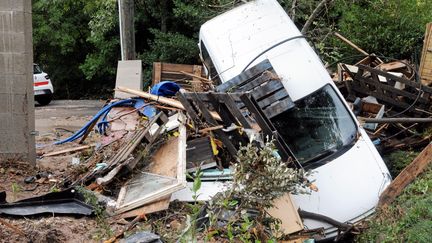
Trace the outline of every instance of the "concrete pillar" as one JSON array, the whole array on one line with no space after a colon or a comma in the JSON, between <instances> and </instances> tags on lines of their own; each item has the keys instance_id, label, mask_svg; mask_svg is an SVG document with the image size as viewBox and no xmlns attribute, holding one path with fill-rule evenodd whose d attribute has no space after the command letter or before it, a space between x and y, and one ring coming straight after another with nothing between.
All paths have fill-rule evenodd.
<instances>
[{"instance_id":1,"label":"concrete pillar","mask_svg":"<svg viewBox=\"0 0 432 243\"><path fill-rule=\"evenodd\" d=\"M33 76L32 25L32 7L31 0L0 0L0 162L6 159L19 159L28 162L33 165L35 164L35 141L33 133L35 129L34 111Z\"/></svg>"}]
</instances>

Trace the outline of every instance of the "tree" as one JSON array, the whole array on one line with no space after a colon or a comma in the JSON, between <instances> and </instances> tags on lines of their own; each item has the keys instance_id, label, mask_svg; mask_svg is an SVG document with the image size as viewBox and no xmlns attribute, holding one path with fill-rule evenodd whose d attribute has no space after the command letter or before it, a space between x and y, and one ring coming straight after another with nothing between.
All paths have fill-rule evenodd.
<instances>
[{"instance_id":1,"label":"tree","mask_svg":"<svg viewBox=\"0 0 432 243\"><path fill-rule=\"evenodd\" d=\"M83 1L75 1L35 0L33 3L33 21L34 61L41 64L50 75L55 87L55 93L56 97L74 98L74 90L81 89L85 85L85 80L76 63L82 62L85 58L85 53L89 51L86 39L89 33L88 28L86 28L89 18L81 12L84 7ZM80 48L80 52L75 51Z\"/></svg>"},{"instance_id":2,"label":"tree","mask_svg":"<svg viewBox=\"0 0 432 243\"><path fill-rule=\"evenodd\" d=\"M422 45L422 42L426 23L432 21L432 6L428 1L422 0L389 1L375 0L366 0L358 1L338 0L336 6L336 11L340 14L340 18L338 22L337 29L346 37L368 52L387 56L399 59L408 58L415 52L417 47ZM340 41L333 41L334 46L341 48L341 52L348 53L354 53L349 48L340 43Z\"/></svg>"}]
</instances>

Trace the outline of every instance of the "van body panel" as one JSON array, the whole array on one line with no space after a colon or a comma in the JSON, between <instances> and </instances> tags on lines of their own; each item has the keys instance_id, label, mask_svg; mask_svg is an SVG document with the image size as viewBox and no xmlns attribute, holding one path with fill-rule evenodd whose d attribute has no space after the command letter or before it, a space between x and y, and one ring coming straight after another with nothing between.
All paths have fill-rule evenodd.
<instances>
[{"instance_id":1,"label":"van body panel","mask_svg":"<svg viewBox=\"0 0 432 243\"><path fill-rule=\"evenodd\" d=\"M375 207L378 202L379 196L382 191L390 182L390 178L386 175L389 173L381 168L382 160L377 160L371 150L367 140L362 135L357 141L352 148L337 158L313 171L309 179L315 182L318 188L317 192L312 191L311 194L297 195L293 195L296 204L303 210L328 216L341 222L349 222L354 218L364 214ZM315 228L322 227L322 222L308 220L304 222L310 229Z\"/></svg>"},{"instance_id":2,"label":"van body panel","mask_svg":"<svg viewBox=\"0 0 432 243\"><path fill-rule=\"evenodd\" d=\"M357 138L352 145L344 151L328 160L322 158L322 165L313 169L310 178L318 188L318 192L313 192L309 195L293 195L294 203L303 210L321 214L343 222L355 223L374 212L379 196L391 181L389 172L378 152L364 130L359 124L343 97L334 84L318 56L304 38L298 38L280 45L266 52L247 67L252 67L265 59L269 60L282 82L291 99L295 102L330 84L342 102L357 130ZM246 3L208 21L200 29L200 47L202 52L204 46L210 57L213 65L221 82L225 82L240 74L251 61L265 50L286 39L300 35L299 31L276 0L257 0ZM324 227L328 237L334 236L337 232L336 228L323 222L305 219L303 224L309 229Z\"/></svg>"},{"instance_id":3,"label":"van body panel","mask_svg":"<svg viewBox=\"0 0 432 243\"><path fill-rule=\"evenodd\" d=\"M210 56L218 56L213 61L220 78L223 83L240 73L253 58L271 46L289 38L302 35L277 2L265 0L260 1L252 1L231 10L205 23L200 29L200 40L205 44ZM321 61L305 39L294 39L268 51L252 63L249 68L266 59L270 59L274 68L281 78L286 89L293 101L301 98L323 86L331 80L327 72L322 66Z\"/></svg>"}]
</instances>

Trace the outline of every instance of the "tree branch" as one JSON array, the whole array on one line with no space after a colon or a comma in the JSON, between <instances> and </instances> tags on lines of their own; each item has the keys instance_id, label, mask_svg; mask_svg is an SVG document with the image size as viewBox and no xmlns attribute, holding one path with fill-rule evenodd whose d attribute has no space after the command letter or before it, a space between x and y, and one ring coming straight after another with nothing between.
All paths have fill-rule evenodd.
<instances>
[{"instance_id":1,"label":"tree branch","mask_svg":"<svg viewBox=\"0 0 432 243\"><path fill-rule=\"evenodd\" d=\"M290 8L291 14L291 18L293 22L295 21L296 13L297 0L293 0L292 3L291 10Z\"/></svg>"},{"instance_id":2,"label":"tree branch","mask_svg":"<svg viewBox=\"0 0 432 243\"><path fill-rule=\"evenodd\" d=\"M309 28L312 23L319 14L322 9L327 4L328 4L334 0L322 0L316 7L309 17L302 29L301 32L303 34L305 34Z\"/></svg>"}]
</instances>

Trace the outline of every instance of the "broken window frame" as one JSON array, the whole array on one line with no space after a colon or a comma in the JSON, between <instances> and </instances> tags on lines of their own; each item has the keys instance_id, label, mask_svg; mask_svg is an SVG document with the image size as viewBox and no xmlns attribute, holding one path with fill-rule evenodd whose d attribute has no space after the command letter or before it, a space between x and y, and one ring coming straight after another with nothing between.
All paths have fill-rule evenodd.
<instances>
[{"instance_id":1,"label":"broken window frame","mask_svg":"<svg viewBox=\"0 0 432 243\"><path fill-rule=\"evenodd\" d=\"M116 205L116 213L118 214L123 213L149 203L157 200L163 197L168 196L174 192L179 190L185 188L187 184L186 181L186 129L185 124L186 120L185 116L181 113L179 113L179 119L180 123L178 131L179 132L178 141L178 154L176 162L177 163L176 174L176 182L174 184L162 187L156 190L149 194L142 197L129 202L124 202L128 188L127 189L128 184L125 184L120 190ZM158 176L160 175L154 174Z\"/></svg>"}]
</instances>

